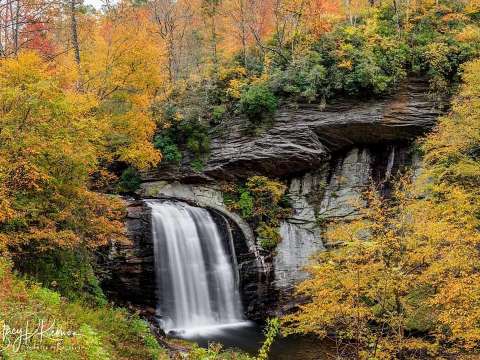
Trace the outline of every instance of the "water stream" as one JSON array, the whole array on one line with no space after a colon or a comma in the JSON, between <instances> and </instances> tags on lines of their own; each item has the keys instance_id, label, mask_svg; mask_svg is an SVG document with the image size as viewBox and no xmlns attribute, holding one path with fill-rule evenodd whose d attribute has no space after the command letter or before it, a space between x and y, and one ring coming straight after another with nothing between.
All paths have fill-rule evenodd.
<instances>
[{"instance_id":1,"label":"water stream","mask_svg":"<svg viewBox=\"0 0 480 360\"><path fill-rule=\"evenodd\" d=\"M248 324L243 317L243 311L238 288L236 262L231 260L234 256L231 244L225 244L210 213L205 209L191 206L185 203L173 202L148 201L152 216L152 229L158 297L157 314L161 327L167 332L187 338L220 333L226 329L244 326Z\"/></svg>"}]
</instances>

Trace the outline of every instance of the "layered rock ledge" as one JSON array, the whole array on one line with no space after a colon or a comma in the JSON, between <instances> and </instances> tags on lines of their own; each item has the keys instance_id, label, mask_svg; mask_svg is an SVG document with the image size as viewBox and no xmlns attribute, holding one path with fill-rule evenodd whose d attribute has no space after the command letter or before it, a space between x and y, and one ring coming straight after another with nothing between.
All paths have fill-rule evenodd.
<instances>
[{"instance_id":1,"label":"layered rock ledge","mask_svg":"<svg viewBox=\"0 0 480 360\"><path fill-rule=\"evenodd\" d=\"M272 177L288 177L316 169L327 161L332 154L356 146L410 141L432 128L441 112L429 96L426 82L422 79L408 79L393 96L380 99L357 100L345 99L334 100L323 108L317 104L286 105L278 110L271 125L252 133L252 126L246 118L235 118L212 130L211 151L201 172L192 171L187 164L190 160L187 156L181 166L175 165L161 164L158 168L143 174L144 181L175 180L186 183L211 182L222 179L244 178L249 176L262 174Z\"/></svg>"}]
</instances>

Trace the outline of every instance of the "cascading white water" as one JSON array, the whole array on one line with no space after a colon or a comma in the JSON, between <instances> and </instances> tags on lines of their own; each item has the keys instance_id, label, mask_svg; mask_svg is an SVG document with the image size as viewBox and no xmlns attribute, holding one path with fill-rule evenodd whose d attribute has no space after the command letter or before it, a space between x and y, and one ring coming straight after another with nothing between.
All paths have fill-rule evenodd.
<instances>
[{"instance_id":1,"label":"cascading white water","mask_svg":"<svg viewBox=\"0 0 480 360\"><path fill-rule=\"evenodd\" d=\"M173 331L179 333L199 332L213 328L237 324L242 321L243 313L235 273L235 263L227 253L232 247L225 246L215 223L207 209L194 207L180 202L170 202L148 201L152 216L152 228L158 296L157 314L165 331Z\"/></svg>"},{"instance_id":2,"label":"cascading white water","mask_svg":"<svg viewBox=\"0 0 480 360\"><path fill-rule=\"evenodd\" d=\"M389 156L387 165L385 173L385 180L389 180L391 175L392 175L392 172L395 160L395 146L392 146Z\"/></svg>"}]
</instances>

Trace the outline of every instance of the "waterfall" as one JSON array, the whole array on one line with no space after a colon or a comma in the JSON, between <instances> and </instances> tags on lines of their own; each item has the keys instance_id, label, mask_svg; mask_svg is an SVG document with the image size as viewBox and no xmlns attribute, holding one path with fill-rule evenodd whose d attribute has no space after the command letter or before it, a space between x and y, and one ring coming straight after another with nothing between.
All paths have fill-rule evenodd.
<instances>
[{"instance_id":1,"label":"waterfall","mask_svg":"<svg viewBox=\"0 0 480 360\"><path fill-rule=\"evenodd\" d=\"M158 294L157 314L160 318L161 325L166 332L184 333L237 324L243 321L243 312L236 280L236 262L231 260L235 256L232 252L232 244L225 245L214 221L206 209L194 207L180 202L147 201L147 205L151 208L156 280Z\"/></svg>"},{"instance_id":2,"label":"waterfall","mask_svg":"<svg viewBox=\"0 0 480 360\"><path fill-rule=\"evenodd\" d=\"M385 180L389 180L392 173L393 168L395 160L395 146L392 146L391 151L389 156L385 174Z\"/></svg>"}]
</instances>

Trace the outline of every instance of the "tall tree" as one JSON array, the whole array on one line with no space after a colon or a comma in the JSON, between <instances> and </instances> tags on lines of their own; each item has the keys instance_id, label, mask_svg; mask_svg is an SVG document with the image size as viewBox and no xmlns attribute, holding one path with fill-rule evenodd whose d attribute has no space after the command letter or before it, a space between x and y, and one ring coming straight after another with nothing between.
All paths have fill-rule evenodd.
<instances>
[{"instance_id":1,"label":"tall tree","mask_svg":"<svg viewBox=\"0 0 480 360\"><path fill-rule=\"evenodd\" d=\"M193 11L192 6L189 0L176 1L170 0L153 0L148 3L156 26L156 32L163 41L166 48L167 64L167 68L170 82L174 83L182 73L185 67L184 63L187 54L184 53L186 32L191 29L193 18Z\"/></svg>"},{"instance_id":2,"label":"tall tree","mask_svg":"<svg viewBox=\"0 0 480 360\"><path fill-rule=\"evenodd\" d=\"M2 0L0 3L0 56L5 57L16 56L21 49L26 48L38 37L46 32L51 21L51 17L57 12L57 3L41 0L36 2L25 0Z\"/></svg>"},{"instance_id":3,"label":"tall tree","mask_svg":"<svg viewBox=\"0 0 480 360\"><path fill-rule=\"evenodd\" d=\"M219 61L218 47L219 43L219 26L220 7L222 3L222 0L202 0L201 5L202 13L205 26L209 38L210 56L211 60L215 68L218 67Z\"/></svg>"},{"instance_id":4,"label":"tall tree","mask_svg":"<svg viewBox=\"0 0 480 360\"><path fill-rule=\"evenodd\" d=\"M78 32L77 13L78 9L77 2L79 0L69 0L68 6L69 6L70 21L70 25L71 41L74 52L74 57L78 67L80 68L81 57L80 56L80 49Z\"/></svg>"}]
</instances>

